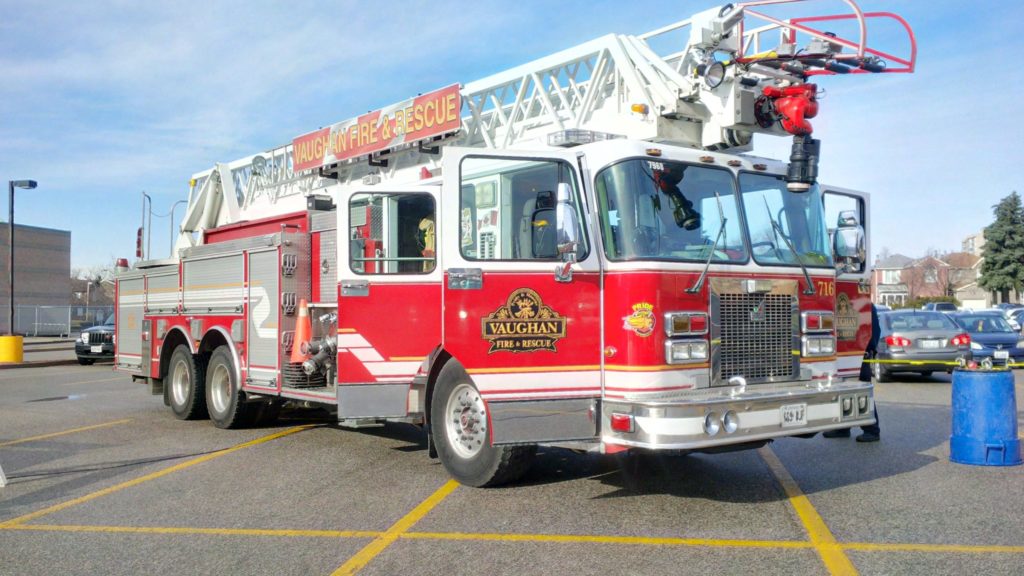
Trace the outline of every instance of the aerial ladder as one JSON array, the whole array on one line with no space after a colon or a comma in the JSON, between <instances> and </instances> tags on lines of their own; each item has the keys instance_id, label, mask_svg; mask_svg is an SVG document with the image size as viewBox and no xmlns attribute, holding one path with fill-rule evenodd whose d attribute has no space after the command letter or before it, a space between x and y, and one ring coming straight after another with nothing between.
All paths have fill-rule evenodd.
<instances>
[{"instance_id":1,"label":"aerial ladder","mask_svg":"<svg viewBox=\"0 0 1024 576\"><path fill-rule=\"evenodd\" d=\"M787 180L792 190L806 189L816 179L819 148L809 121L818 111L816 76L913 72L916 60L916 40L906 20L891 12L863 12L853 0L826 2L819 0L760 0L717 7L641 35L610 34L505 71L458 87L461 121L456 129L416 142L405 142L343 159L327 158L313 169L295 170L294 142L203 170L191 178L187 209L171 259L183 249L204 243L204 230L306 209L307 196L330 194L331 186L389 182L409 183L440 175L440 148L444 145L498 149L570 146L604 138L626 138L679 145L701 150L739 152L751 151L753 134L792 135L794 139ZM847 6L846 13L782 18L771 15L774 5L811 3ZM867 46L869 25L882 25L904 45L885 51ZM823 27L834 26L853 31L849 40Z\"/></svg>"}]
</instances>

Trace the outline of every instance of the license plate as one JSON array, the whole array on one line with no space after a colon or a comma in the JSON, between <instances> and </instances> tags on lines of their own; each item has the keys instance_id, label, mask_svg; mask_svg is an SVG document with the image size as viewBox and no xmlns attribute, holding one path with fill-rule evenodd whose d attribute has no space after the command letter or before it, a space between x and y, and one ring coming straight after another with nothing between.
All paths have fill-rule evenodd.
<instances>
[{"instance_id":1,"label":"license plate","mask_svg":"<svg viewBox=\"0 0 1024 576\"><path fill-rule=\"evenodd\" d=\"M100 345L94 345L90 347L91 353L102 353L102 346Z\"/></svg>"},{"instance_id":2,"label":"license plate","mask_svg":"<svg viewBox=\"0 0 1024 576\"><path fill-rule=\"evenodd\" d=\"M807 404L793 404L780 407L781 419L781 423L782 427L788 427L803 426L807 424L806 415Z\"/></svg>"},{"instance_id":3,"label":"license plate","mask_svg":"<svg viewBox=\"0 0 1024 576\"><path fill-rule=\"evenodd\" d=\"M939 340L930 339L928 340L919 340L918 343L921 348L934 349L939 348L940 344Z\"/></svg>"},{"instance_id":4,"label":"license plate","mask_svg":"<svg viewBox=\"0 0 1024 576\"><path fill-rule=\"evenodd\" d=\"M995 350L994 353L994 358L998 360L1008 360L1009 356L1008 350Z\"/></svg>"}]
</instances>

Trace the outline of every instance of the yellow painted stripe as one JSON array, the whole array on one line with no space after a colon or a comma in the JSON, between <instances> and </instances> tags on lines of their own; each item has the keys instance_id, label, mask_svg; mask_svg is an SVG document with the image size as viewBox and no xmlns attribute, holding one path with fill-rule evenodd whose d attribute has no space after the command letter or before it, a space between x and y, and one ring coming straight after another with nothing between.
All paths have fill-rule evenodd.
<instances>
[{"instance_id":1,"label":"yellow painted stripe","mask_svg":"<svg viewBox=\"0 0 1024 576\"><path fill-rule=\"evenodd\" d=\"M896 551L913 552L944 553L1001 553L1024 554L1024 546L978 545L917 544L892 543L843 543L842 547L847 550L892 552Z\"/></svg>"},{"instance_id":2,"label":"yellow painted stripe","mask_svg":"<svg viewBox=\"0 0 1024 576\"><path fill-rule=\"evenodd\" d=\"M343 333L349 334L347 333L357 333L357 330L352 328L338 328L336 332L340 334Z\"/></svg>"},{"instance_id":3,"label":"yellow painted stripe","mask_svg":"<svg viewBox=\"0 0 1024 576\"><path fill-rule=\"evenodd\" d=\"M405 516L399 520L384 533L376 538L340 567L332 573L335 576L355 574L400 537L442 501L460 485L455 480L450 480Z\"/></svg>"},{"instance_id":4,"label":"yellow painted stripe","mask_svg":"<svg viewBox=\"0 0 1024 576\"><path fill-rule=\"evenodd\" d=\"M616 544L633 545L666 546L720 547L739 548L775 548L806 549L814 546L811 542L796 541L746 540L711 539L692 539L661 537L643 537L584 535L537 534L462 533L407 532L399 536L404 539L518 542L576 543Z\"/></svg>"},{"instance_id":5,"label":"yellow painted stripe","mask_svg":"<svg viewBox=\"0 0 1024 576\"><path fill-rule=\"evenodd\" d=\"M399 539L425 540L474 541L560 543L581 543L659 546L781 549L806 549L815 547L814 543L805 541L709 539L593 535L418 532L406 532L399 535ZM293 538L378 538L385 534L377 531L338 530L166 527L142 527L99 525L71 525L18 524L1 527L5 530L47 532L151 534L237 536ZM854 542L837 544L842 549L871 552L908 552L986 554L1024 554L1024 546Z\"/></svg>"},{"instance_id":6,"label":"yellow painted stripe","mask_svg":"<svg viewBox=\"0 0 1024 576\"><path fill-rule=\"evenodd\" d=\"M837 353L837 356L847 357L848 356L854 356L863 357L864 353L863 351L856 351L852 352L841 352Z\"/></svg>"},{"instance_id":7,"label":"yellow painted stripe","mask_svg":"<svg viewBox=\"0 0 1024 576\"><path fill-rule=\"evenodd\" d=\"M239 282L235 282L231 283L209 284L188 284L183 287L186 291L190 290L195 291L210 290L230 288L242 288L243 284Z\"/></svg>"},{"instance_id":8,"label":"yellow painted stripe","mask_svg":"<svg viewBox=\"0 0 1024 576\"><path fill-rule=\"evenodd\" d=\"M600 369L600 365L583 365L579 366L549 366L527 367L478 368L472 369L466 369L469 374L509 373L560 372L596 371Z\"/></svg>"},{"instance_id":9,"label":"yellow painted stripe","mask_svg":"<svg viewBox=\"0 0 1024 576\"><path fill-rule=\"evenodd\" d=\"M426 358L423 356L408 356L410 357L402 356L396 356L391 358L390 356L389 361L421 361Z\"/></svg>"},{"instance_id":10,"label":"yellow painted stripe","mask_svg":"<svg viewBox=\"0 0 1024 576\"><path fill-rule=\"evenodd\" d=\"M830 574L835 575L857 575L857 571L836 540L822 518L817 512L782 463L770 448L766 446L757 450L783 488L790 502L804 526L815 548Z\"/></svg>"},{"instance_id":11,"label":"yellow painted stripe","mask_svg":"<svg viewBox=\"0 0 1024 576\"><path fill-rule=\"evenodd\" d=\"M307 530L277 529L202 528L186 527L141 527L90 525L61 525L20 524L2 527L6 530L56 532L105 533L154 534L245 536L274 537L308 537L331 538L371 538L379 536L382 532L372 531Z\"/></svg>"},{"instance_id":12,"label":"yellow painted stripe","mask_svg":"<svg viewBox=\"0 0 1024 576\"><path fill-rule=\"evenodd\" d=\"M0 523L0 529L19 524L75 506L127 488L132 487L217 458L253 446L305 430L314 426L312 425L304 425L291 428L219 451L201 456L135 479L125 482L70 500Z\"/></svg>"},{"instance_id":13,"label":"yellow painted stripe","mask_svg":"<svg viewBox=\"0 0 1024 576\"><path fill-rule=\"evenodd\" d=\"M122 419L113 421L82 427L56 432L30 437L4 442L0 443L0 447L10 446L30 442L76 433L127 423L133 419Z\"/></svg>"}]
</instances>

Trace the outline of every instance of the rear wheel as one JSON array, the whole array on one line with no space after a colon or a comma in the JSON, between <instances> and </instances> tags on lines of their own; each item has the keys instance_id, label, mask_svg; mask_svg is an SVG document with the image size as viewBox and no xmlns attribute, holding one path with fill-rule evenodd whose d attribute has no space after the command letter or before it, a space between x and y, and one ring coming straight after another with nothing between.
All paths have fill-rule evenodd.
<instances>
[{"instance_id":1,"label":"rear wheel","mask_svg":"<svg viewBox=\"0 0 1024 576\"><path fill-rule=\"evenodd\" d=\"M536 446L491 446L490 441L489 420L485 403L466 373L455 362L450 362L441 369L431 402L431 432L440 460L450 475L462 484L475 487L492 486L514 481L522 476L528 469L536 452Z\"/></svg>"},{"instance_id":2,"label":"rear wheel","mask_svg":"<svg viewBox=\"0 0 1024 576\"><path fill-rule=\"evenodd\" d=\"M875 363L873 366L873 371L876 382L883 383L889 382L890 378L890 374L888 370L883 367L880 363Z\"/></svg>"},{"instance_id":3,"label":"rear wheel","mask_svg":"<svg viewBox=\"0 0 1024 576\"><path fill-rule=\"evenodd\" d=\"M206 403L210 418L216 427L228 429L241 427L248 424L251 411L251 407L245 403L245 393L240 389L232 356L227 346L220 346L211 354L206 375Z\"/></svg>"},{"instance_id":4,"label":"rear wheel","mask_svg":"<svg viewBox=\"0 0 1024 576\"><path fill-rule=\"evenodd\" d=\"M186 344L181 344L172 353L169 365L168 376L170 383L169 401L173 412L180 419L184 420L201 419L207 417L206 402L204 391L205 377L205 363L196 359Z\"/></svg>"}]
</instances>

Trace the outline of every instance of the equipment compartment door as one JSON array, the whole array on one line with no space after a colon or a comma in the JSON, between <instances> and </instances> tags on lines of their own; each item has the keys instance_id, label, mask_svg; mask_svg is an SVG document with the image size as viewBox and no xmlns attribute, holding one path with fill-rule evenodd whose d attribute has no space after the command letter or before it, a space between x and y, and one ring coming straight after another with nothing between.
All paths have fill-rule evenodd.
<instances>
[{"instance_id":1,"label":"equipment compartment door","mask_svg":"<svg viewBox=\"0 0 1024 576\"><path fill-rule=\"evenodd\" d=\"M553 403L527 403L535 400L580 399L579 406L592 406L601 392L600 266L593 238L587 231L587 217L575 155L569 152L499 152L449 148L445 150L444 172L446 233L442 239L445 272L444 319L444 347L465 368L497 419L509 414L500 411L518 401L517 414L533 413L535 425L541 425L547 410L564 410ZM569 264L570 276L556 274L566 268L562 252L574 241L577 262ZM498 444L515 438L499 439L503 427L495 422L492 440ZM560 432L549 439L568 438ZM569 223L559 229L558 220Z\"/></svg>"},{"instance_id":2,"label":"equipment compartment door","mask_svg":"<svg viewBox=\"0 0 1024 576\"><path fill-rule=\"evenodd\" d=\"M381 187L345 194L339 199L338 302L338 353L339 417L405 416L408 387L424 359L438 346L441 336L441 271L436 255L440 198L436 187L406 188L400 191ZM344 390L345 385L378 385L372 387Z\"/></svg>"},{"instance_id":3,"label":"equipment compartment door","mask_svg":"<svg viewBox=\"0 0 1024 576\"><path fill-rule=\"evenodd\" d=\"M871 297L870 268L866 260L857 271L837 271L836 284L836 303L835 316L837 343L837 370L840 376L856 378L859 372L864 352L870 339L871 327L870 307ZM865 193L823 185L826 219L832 237L838 227L840 213L853 211L866 232L869 228L869 196ZM869 234L865 234L865 256L870 255Z\"/></svg>"}]
</instances>

